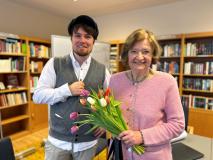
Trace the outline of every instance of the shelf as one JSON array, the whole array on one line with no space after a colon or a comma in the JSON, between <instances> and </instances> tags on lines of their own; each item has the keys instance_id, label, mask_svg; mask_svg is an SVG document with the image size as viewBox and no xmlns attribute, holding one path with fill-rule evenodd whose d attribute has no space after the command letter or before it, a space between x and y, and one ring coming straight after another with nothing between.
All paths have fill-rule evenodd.
<instances>
[{"instance_id":1,"label":"shelf","mask_svg":"<svg viewBox=\"0 0 213 160\"><path fill-rule=\"evenodd\" d=\"M213 94L213 92L209 91L200 90L188 89L184 89L184 88L181 90L188 92L193 92L202 93L206 93Z\"/></svg>"},{"instance_id":2,"label":"shelf","mask_svg":"<svg viewBox=\"0 0 213 160\"><path fill-rule=\"evenodd\" d=\"M27 88L23 87L23 88L9 89L4 90L0 90L0 93L5 93L16 92L23 91L27 91Z\"/></svg>"},{"instance_id":3,"label":"shelf","mask_svg":"<svg viewBox=\"0 0 213 160\"><path fill-rule=\"evenodd\" d=\"M27 130L18 131L20 132L9 135L12 140L22 137L26 135L30 134L30 131L26 129Z\"/></svg>"},{"instance_id":4,"label":"shelf","mask_svg":"<svg viewBox=\"0 0 213 160\"><path fill-rule=\"evenodd\" d=\"M49 57L30 57L30 60L42 60L46 61L50 59Z\"/></svg>"},{"instance_id":5,"label":"shelf","mask_svg":"<svg viewBox=\"0 0 213 160\"><path fill-rule=\"evenodd\" d=\"M2 120L0 124L2 125L6 125L12 123L22 120L30 118L29 117L29 115L19 115L21 116L12 117L14 118L9 118L5 120Z\"/></svg>"},{"instance_id":6,"label":"shelf","mask_svg":"<svg viewBox=\"0 0 213 160\"><path fill-rule=\"evenodd\" d=\"M42 73L40 72L30 72L31 75L40 75Z\"/></svg>"},{"instance_id":7,"label":"shelf","mask_svg":"<svg viewBox=\"0 0 213 160\"><path fill-rule=\"evenodd\" d=\"M7 106L0 106L0 110L6 109L14 107L22 106L27 104L29 103L24 103L15 105Z\"/></svg>"},{"instance_id":8,"label":"shelf","mask_svg":"<svg viewBox=\"0 0 213 160\"><path fill-rule=\"evenodd\" d=\"M189 56L184 56L184 59L194 59L207 58L213 58L213 52L212 55L203 55Z\"/></svg>"},{"instance_id":9,"label":"shelf","mask_svg":"<svg viewBox=\"0 0 213 160\"><path fill-rule=\"evenodd\" d=\"M213 116L213 114L212 110L210 110L204 109L191 107L189 108L191 112L201 113L205 113Z\"/></svg>"},{"instance_id":10,"label":"shelf","mask_svg":"<svg viewBox=\"0 0 213 160\"><path fill-rule=\"evenodd\" d=\"M167 57L164 56L160 57L160 61L162 58L163 60L166 59L180 59L180 56L173 56Z\"/></svg>"},{"instance_id":11,"label":"shelf","mask_svg":"<svg viewBox=\"0 0 213 160\"><path fill-rule=\"evenodd\" d=\"M0 72L0 74L23 74L28 72L26 71L13 71L9 72Z\"/></svg>"},{"instance_id":12,"label":"shelf","mask_svg":"<svg viewBox=\"0 0 213 160\"><path fill-rule=\"evenodd\" d=\"M21 53L12 53L4 52L0 52L0 55L3 56L13 56L18 57L16 56L25 57L28 55Z\"/></svg>"},{"instance_id":13,"label":"shelf","mask_svg":"<svg viewBox=\"0 0 213 160\"><path fill-rule=\"evenodd\" d=\"M183 74L183 76L188 77L195 77L208 78L213 78L213 75L197 74Z\"/></svg>"}]
</instances>

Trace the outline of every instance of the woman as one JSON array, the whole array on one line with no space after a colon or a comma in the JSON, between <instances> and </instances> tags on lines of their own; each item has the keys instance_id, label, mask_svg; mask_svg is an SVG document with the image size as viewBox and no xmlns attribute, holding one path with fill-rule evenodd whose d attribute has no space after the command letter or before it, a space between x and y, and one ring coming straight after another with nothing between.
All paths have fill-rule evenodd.
<instances>
[{"instance_id":1,"label":"woman","mask_svg":"<svg viewBox=\"0 0 213 160\"><path fill-rule=\"evenodd\" d=\"M138 29L128 36L127 40L126 40L121 58L125 65L129 67L129 70L112 75L110 82L110 86L116 99L122 101L121 107L124 117L130 129L122 132L119 136L123 145L123 158L127 160L132 160L130 159L139 160L172 160L170 140L173 138L178 136L184 129L184 116L176 80L170 75L163 72L153 71L150 67L153 58L156 59L160 57L161 49L154 35L149 31L142 29ZM128 148L136 144L141 144L145 146L145 152L143 155L139 156L132 152L129 152Z\"/></svg>"}]
</instances>

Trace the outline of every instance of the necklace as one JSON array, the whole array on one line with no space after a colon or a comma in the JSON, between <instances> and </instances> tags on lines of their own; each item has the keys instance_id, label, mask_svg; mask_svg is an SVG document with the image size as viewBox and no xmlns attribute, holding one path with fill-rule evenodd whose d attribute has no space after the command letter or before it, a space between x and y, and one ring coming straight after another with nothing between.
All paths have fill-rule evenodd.
<instances>
[{"instance_id":1,"label":"necklace","mask_svg":"<svg viewBox=\"0 0 213 160\"><path fill-rule=\"evenodd\" d=\"M131 80L133 84L133 85L137 85L137 84L142 82L148 77L149 73L149 72L143 77L141 78L143 79L138 80L134 80L133 74L131 70L130 72Z\"/></svg>"}]
</instances>

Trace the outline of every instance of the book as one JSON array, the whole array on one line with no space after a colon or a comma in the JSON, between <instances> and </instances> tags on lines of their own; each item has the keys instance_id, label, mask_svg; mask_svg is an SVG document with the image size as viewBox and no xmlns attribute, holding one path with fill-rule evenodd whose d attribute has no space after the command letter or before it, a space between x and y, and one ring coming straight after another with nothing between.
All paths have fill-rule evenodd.
<instances>
[{"instance_id":1,"label":"book","mask_svg":"<svg viewBox=\"0 0 213 160\"><path fill-rule=\"evenodd\" d=\"M0 59L0 72L11 72L11 58L7 59Z\"/></svg>"},{"instance_id":2,"label":"book","mask_svg":"<svg viewBox=\"0 0 213 160\"><path fill-rule=\"evenodd\" d=\"M3 82L0 82L0 90L4 90L5 88L5 86Z\"/></svg>"},{"instance_id":3,"label":"book","mask_svg":"<svg viewBox=\"0 0 213 160\"><path fill-rule=\"evenodd\" d=\"M14 74L9 74L6 76L7 82L7 87L10 86L13 88L17 88L19 85L18 76Z\"/></svg>"}]
</instances>

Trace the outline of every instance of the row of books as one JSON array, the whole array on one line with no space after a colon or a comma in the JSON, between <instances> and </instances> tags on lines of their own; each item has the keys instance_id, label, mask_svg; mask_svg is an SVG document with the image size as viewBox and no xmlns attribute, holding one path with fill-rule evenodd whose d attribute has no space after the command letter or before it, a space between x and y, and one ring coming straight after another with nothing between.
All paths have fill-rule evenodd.
<instances>
[{"instance_id":1,"label":"row of books","mask_svg":"<svg viewBox=\"0 0 213 160\"><path fill-rule=\"evenodd\" d=\"M206 41L208 40L204 41L200 41L192 42L188 42L185 47L185 51L184 55L187 56L205 55L212 55L213 53L213 41L211 40Z\"/></svg>"},{"instance_id":2,"label":"row of books","mask_svg":"<svg viewBox=\"0 0 213 160\"><path fill-rule=\"evenodd\" d=\"M15 57L11 58L5 59L0 59L0 72L6 72L21 71L25 71L26 62L26 58L24 57Z\"/></svg>"},{"instance_id":3,"label":"row of books","mask_svg":"<svg viewBox=\"0 0 213 160\"><path fill-rule=\"evenodd\" d=\"M176 43L172 44L167 44L162 47L163 49L163 55L161 56L168 57L180 56L181 50L180 44L179 43Z\"/></svg>"},{"instance_id":4,"label":"row of books","mask_svg":"<svg viewBox=\"0 0 213 160\"><path fill-rule=\"evenodd\" d=\"M31 61L30 64L30 69L32 73L36 72L41 73L41 72L43 68L43 62L41 61Z\"/></svg>"},{"instance_id":5,"label":"row of books","mask_svg":"<svg viewBox=\"0 0 213 160\"><path fill-rule=\"evenodd\" d=\"M213 110L213 98L207 97L198 96L188 95L182 95L181 98L183 107L199 108L205 109L208 110Z\"/></svg>"},{"instance_id":6,"label":"row of books","mask_svg":"<svg viewBox=\"0 0 213 160\"><path fill-rule=\"evenodd\" d=\"M26 54L27 52L27 47L26 43L21 41L17 39L8 38L2 39L1 37L0 42L0 52L15 53L19 53Z\"/></svg>"},{"instance_id":7,"label":"row of books","mask_svg":"<svg viewBox=\"0 0 213 160\"><path fill-rule=\"evenodd\" d=\"M111 46L110 51L110 72L113 73L118 72L119 71L118 56L118 47L116 46Z\"/></svg>"},{"instance_id":8,"label":"row of books","mask_svg":"<svg viewBox=\"0 0 213 160\"><path fill-rule=\"evenodd\" d=\"M12 93L4 94L0 94L0 107L7 106L11 106L20 104L27 103L27 97L25 92L21 92L19 93Z\"/></svg>"},{"instance_id":9,"label":"row of books","mask_svg":"<svg viewBox=\"0 0 213 160\"><path fill-rule=\"evenodd\" d=\"M49 58L50 56L50 48L46 46L39 44L34 44L32 41L30 44L30 56L32 57L36 57Z\"/></svg>"},{"instance_id":10,"label":"row of books","mask_svg":"<svg viewBox=\"0 0 213 160\"><path fill-rule=\"evenodd\" d=\"M183 83L183 87L186 89L202 90L213 92L213 81L212 79L208 79L194 78L184 78Z\"/></svg>"},{"instance_id":11,"label":"row of books","mask_svg":"<svg viewBox=\"0 0 213 160\"><path fill-rule=\"evenodd\" d=\"M162 62L159 62L155 64L152 65L152 68L155 70L166 72L171 74L178 73L179 73L179 65L178 63L174 61L169 62L163 61L165 62L160 63Z\"/></svg>"},{"instance_id":12,"label":"row of books","mask_svg":"<svg viewBox=\"0 0 213 160\"><path fill-rule=\"evenodd\" d=\"M38 83L39 77L37 76L30 76L30 92L33 93L35 88L36 88Z\"/></svg>"},{"instance_id":13,"label":"row of books","mask_svg":"<svg viewBox=\"0 0 213 160\"><path fill-rule=\"evenodd\" d=\"M207 62L201 63L188 62L184 63L184 74L202 74L206 75L213 74L213 62L209 62L211 61Z\"/></svg>"}]
</instances>

